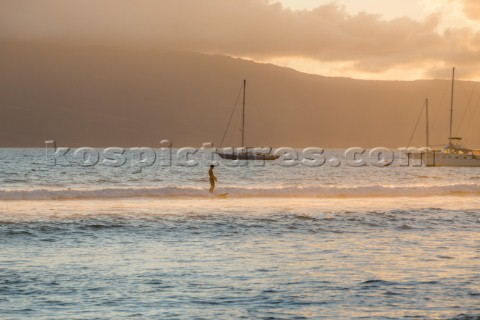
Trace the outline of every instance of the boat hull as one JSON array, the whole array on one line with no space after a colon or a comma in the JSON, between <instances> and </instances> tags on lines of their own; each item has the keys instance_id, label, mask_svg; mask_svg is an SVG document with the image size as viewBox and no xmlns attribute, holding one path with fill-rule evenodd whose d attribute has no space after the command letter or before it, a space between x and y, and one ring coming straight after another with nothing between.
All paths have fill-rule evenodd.
<instances>
[{"instance_id":1,"label":"boat hull","mask_svg":"<svg viewBox=\"0 0 480 320\"><path fill-rule=\"evenodd\" d=\"M218 153L218 154L222 159L229 160L262 160L271 161L275 160L279 158L280 157L272 154L261 154L241 153Z\"/></svg>"},{"instance_id":2,"label":"boat hull","mask_svg":"<svg viewBox=\"0 0 480 320\"><path fill-rule=\"evenodd\" d=\"M480 158L473 155L467 155L447 153L439 151L430 151L425 154L425 162L426 166L441 166L464 167L480 167Z\"/></svg>"}]
</instances>

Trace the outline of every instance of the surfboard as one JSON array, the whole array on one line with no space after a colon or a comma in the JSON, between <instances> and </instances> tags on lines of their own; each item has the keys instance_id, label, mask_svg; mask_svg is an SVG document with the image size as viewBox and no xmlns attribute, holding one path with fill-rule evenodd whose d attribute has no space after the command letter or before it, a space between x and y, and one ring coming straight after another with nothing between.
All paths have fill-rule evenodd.
<instances>
[{"instance_id":1,"label":"surfboard","mask_svg":"<svg viewBox=\"0 0 480 320\"><path fill-rule=\"evenodd\" d=\"M224 193L220 194L214 196L217 196L215 197L226 198L229 193Z\"/></svg>"}]
</instances>

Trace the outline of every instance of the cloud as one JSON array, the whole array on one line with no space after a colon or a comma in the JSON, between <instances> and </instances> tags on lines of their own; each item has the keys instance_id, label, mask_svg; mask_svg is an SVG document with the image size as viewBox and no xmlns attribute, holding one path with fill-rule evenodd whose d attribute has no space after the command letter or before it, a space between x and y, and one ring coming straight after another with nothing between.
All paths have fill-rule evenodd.
<instances>
[{"instance_id":1,"label":"cloud","mask_svg":"<svg viewBox=\"0 0 480 320\"><path fill-rule=\"evenodd\" d=\"M480 51L475 42L480 36L471 31L450 29L443 34L436 31L442 17L433 14L421 22L405 17L388 21L377 15L362 13L351 15L342 7L333 3L310 10L293 11L278 4L272 4L266 0L47 0L3 0L0 4L0 38L28 39L69 42L84 44L128 44L157 46L210 53L218 53L261 60L289 57L302 57L325 63L348 62L357 70L373 73L381 73L390 69L408 65L420 65L426 62L444 64L456 63L467 65L467 61L477 68L475 61L480 59ZM466 8L478 8L477 0L463 0ZM474 69L479 75L480 69Z\"/></svg>"},{"instance_id":2,"label":"cloud","mask_svg":"<svg viewBox=\"0 0 480 320\"><path fill-rule=\"evenodd\" d=\"M469 18L473 20L480 20L480 1L476 0L461 0L463 3L463 10L465 15Z\"/></svg>"}]
</instances>

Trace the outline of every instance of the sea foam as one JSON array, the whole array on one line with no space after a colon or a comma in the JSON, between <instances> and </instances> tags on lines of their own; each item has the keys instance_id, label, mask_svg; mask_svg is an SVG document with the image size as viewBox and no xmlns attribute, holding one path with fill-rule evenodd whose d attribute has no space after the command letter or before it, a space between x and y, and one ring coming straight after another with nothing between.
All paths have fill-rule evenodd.
<instances>
[{"instance_id":1,"label":"sea foam","mask_svg":"<svg viewBox=\"0 0 480 320\"><path fill-rule=\"evenodd\" d=\"M451 185L423 186L419 185L405 186L368 185L364 186L338 186L278 187L270 188L262 187L252 188L239 186L218 188L216 194L228 193L230 197L244 198L251 197L416 197L443 196L447 195L456 196L480 194L480 184L452 184ZM114 188L116 187L88 189L59 188L51 189L47 188L0 190L0 200L41 200L121 198L142 197L162 197L166 198L185 197L211 197L207 189L191 187L136 187Z\"/></svg>"}]
</instances>

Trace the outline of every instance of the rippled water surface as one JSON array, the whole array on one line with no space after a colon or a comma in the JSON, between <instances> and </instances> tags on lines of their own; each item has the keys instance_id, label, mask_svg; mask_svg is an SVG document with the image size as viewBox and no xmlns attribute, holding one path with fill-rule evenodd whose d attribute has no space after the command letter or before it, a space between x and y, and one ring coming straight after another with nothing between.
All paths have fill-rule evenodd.
<instances>
[{"instance_id":1,"label":"rippled water surface","mask_svg":"<svg viewBox=\"0 0 480 320\"><path fill-rule=\"evenodd\" d=\"M43 150L20 150L2 150L0 217L0 319L256 319L344 319L353 318L376 319L465 319L480 315L480 208L478 170L461 168L405 168L400 166L385 168L285 168L272 165L256 168L236 168L218 167L219 187L232 193L227 199L211 197L206 191L205 167L187 168L148 168L136 174L124 168L47 167L43 161Z\"/></svg>"}]
</instances>

